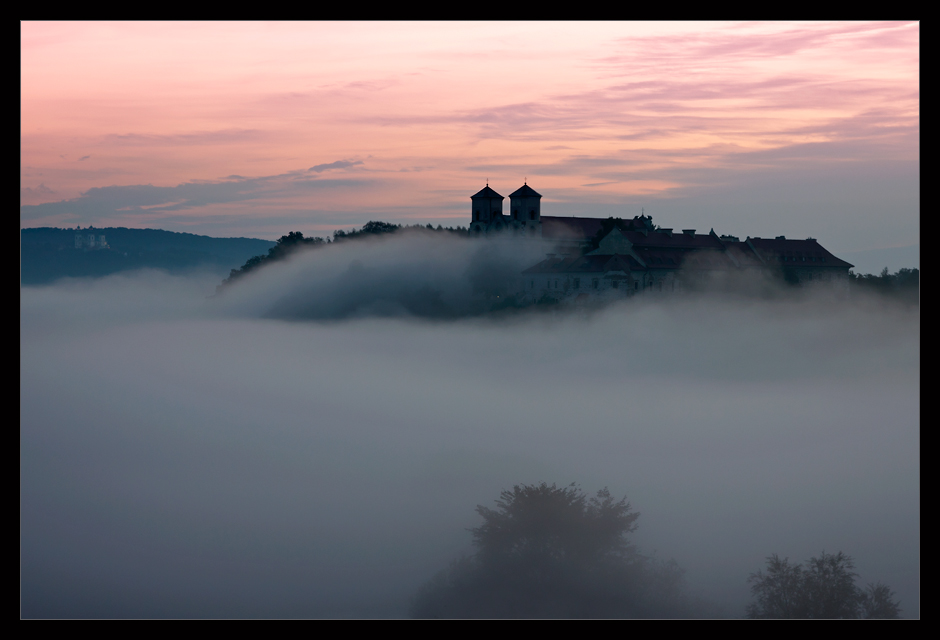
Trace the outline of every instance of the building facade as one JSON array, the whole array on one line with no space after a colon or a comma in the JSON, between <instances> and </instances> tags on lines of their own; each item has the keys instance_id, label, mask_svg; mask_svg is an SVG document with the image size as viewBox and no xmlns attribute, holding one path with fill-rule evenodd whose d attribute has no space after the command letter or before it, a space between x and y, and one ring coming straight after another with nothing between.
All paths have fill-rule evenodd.
<instances>
[{"instance_id":1,"label":"building facade","mask_svg":"<svg viewBox=\"0 0 940 640\"><path fill-rule=\"evenodd\" d=\"M543 260L521 272L519 296L528 301L549 299L565 301L664 293L723 285L733 287L778 279L797 285L825 284L847 290L850 264L834 256L814 239L796 240L779 236L773 239L747 237L743 242L736 236L696 233L695 229L674 230L653 225L651 216L642 215L626 220L541 216L540 195L526 184L510 195L510 211L508 215L502 213L502 197L488 185L472 197L471 235L510 233L549 240L555 249Z\"/></svg>"},{"instance_id":2,"label":"building facade","mask_svg":"<svg viewBox=\"0 0 940 640\"><path fill-rule=\"evenodd\" d=\"M75 237L75 249L105 249L109 248L105 235L99 235L97 236L93 233L87 233L76 232Z\"/></svg>"}]
</instances>

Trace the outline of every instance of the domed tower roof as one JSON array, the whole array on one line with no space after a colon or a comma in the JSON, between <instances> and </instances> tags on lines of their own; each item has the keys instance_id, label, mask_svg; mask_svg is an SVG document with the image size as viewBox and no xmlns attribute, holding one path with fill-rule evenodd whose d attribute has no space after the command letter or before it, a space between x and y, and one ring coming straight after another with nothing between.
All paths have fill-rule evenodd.
<instances>
[{"instance_id":1,"label":"domed tower roof","mask_svg":"<svg viewBox=\"0 0 940 640\"><path fill-rule=\"evenodd\" d=\"M541 194L539 194L533 189L526 184L524 185L511 194L510 193L510 197L535 197L542 198Z\"/></svg>"},{"instance_id":2,"label":"domed tower roof","mask_svg":"<svg viewBox=\"0 0 940 640\"><path fill-rule=\"evenodd\" d=\"M473 199L480 198L498 198L503 199L504 197L499 194L494 190L487 185L486 187L477 193L470 197Z\"/></svg>"}]
</instances>

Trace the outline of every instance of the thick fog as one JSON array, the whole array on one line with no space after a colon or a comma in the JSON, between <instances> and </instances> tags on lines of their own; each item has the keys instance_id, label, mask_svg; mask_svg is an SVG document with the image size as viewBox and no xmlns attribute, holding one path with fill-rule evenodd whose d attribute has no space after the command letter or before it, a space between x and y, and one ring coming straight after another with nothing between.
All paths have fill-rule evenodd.
<instances>
[{"instance_id":1,"label":"thick fog","mask_svg":"<svg viewBox=\"0 0 940 640\"><path fill-rule=\"evenodd\" d=\"M689 294L628 300L595 312L480 312L480 295L501 295L498 284L537 258L542 246L520 257L503 245L444 238L443 234L335 244L262 268L214 295L218 279L209 273L178 277L146 272L21 289L21 593L23 617L404 617L414 591L455 558L472 551L468 529L480 524L475 506L489 506L514 483L579 483L589 495L605 486L641 513L633 539L641 550L684 567L689 590L740 617L750 597L746 580L772 552L799 562L822 552L844 551L854 557L861 585L880 580L894 588L905 617L919 617L919 311L872 299L839 299L824 291L772 298Z\"/></svg>"}]
</instances>

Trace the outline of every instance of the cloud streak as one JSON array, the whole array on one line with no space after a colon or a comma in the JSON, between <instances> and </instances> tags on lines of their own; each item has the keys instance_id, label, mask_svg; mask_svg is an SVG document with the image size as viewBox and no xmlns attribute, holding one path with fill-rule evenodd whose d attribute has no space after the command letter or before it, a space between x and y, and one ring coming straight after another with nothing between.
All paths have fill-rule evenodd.
<instances>
[{"instance_id":1,"label":"cloud streak","mask_svg":"<svg viewBox=\"0 0 940 640\"><path fill-rule=\"evenodd\" d=\"M342 169L364 164L363 161L355 161L342 160L334 162L316 165L308 169L308 171L312 171L318 173L328 170L337 169Z\"/></svg>"},{"instance_id":2,"label":"cloud streak","mask_svg":"<svg viewBox=\"0 0 940 640\"><path fill-rule=\"evenodd\" d=\"M305 177L301 171L290 174L252 178L233 176L223 180L191 182L170 187L139 185L97 187L90 189L77 198L58 202L21 206L21 215L24 220L36 219L48 216L70 214L98 223L119 212L139 212L156 213L181 211L219 204L248 203L257 202L269 207L272 194L284 199L288 193L301 194L316 190L345 190L366 188L377 183L375 179L364 178L346 179L324 179ZM362 164L361 161L346 163L341 161L330 164L329 169Z\"/></svg>"}]
</instances>

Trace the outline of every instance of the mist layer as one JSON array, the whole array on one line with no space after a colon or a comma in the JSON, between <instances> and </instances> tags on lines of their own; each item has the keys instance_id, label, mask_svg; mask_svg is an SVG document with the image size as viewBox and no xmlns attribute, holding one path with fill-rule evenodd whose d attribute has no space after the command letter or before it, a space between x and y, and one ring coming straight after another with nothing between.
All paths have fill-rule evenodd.
<instances>
[{"instance_id":1,"label":"mist layer","mask_svg":"<svg viewBox=\"0 0 940 640\"><path fill-rule=\"evenodd\" d=\"M863 582L882 580L895 589L906 616L919 616L919 316L874 302L806 296L799 300L764 300L703 296L628 302L591 314L530 314L426 320L371 290L363 271L389 286L433 288L451 309L473 299L472 253L461 243L447 249L448 261L397 245L306 257L269 270L225 297L209 298L216 281L149 272L21 290L21 584L23 617L393 617L405 615L409 598L424 581L468 548L477 504L488 505L513 484L545 481L611 489L641 512L634 540L644 552L678 560L691 588L741 616L748 597L746 579L771 552L801 560L825 550L853 554ZM361 279L339 285L350 271Z\"/></svg>"}]
</instances>

